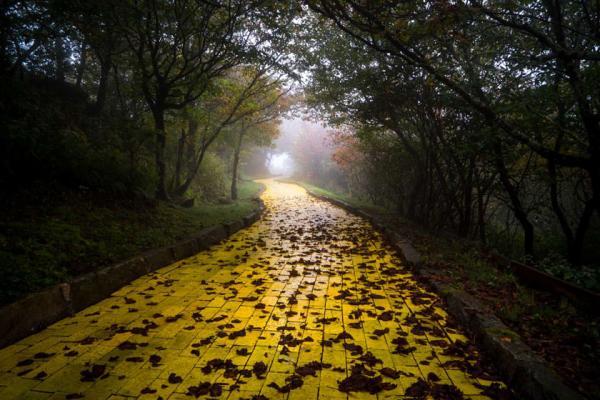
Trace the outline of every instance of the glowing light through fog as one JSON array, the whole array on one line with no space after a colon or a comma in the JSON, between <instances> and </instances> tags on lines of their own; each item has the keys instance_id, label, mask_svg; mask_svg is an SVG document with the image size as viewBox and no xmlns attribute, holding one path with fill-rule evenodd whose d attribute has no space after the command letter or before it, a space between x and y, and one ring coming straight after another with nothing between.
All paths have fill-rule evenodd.
<instances>
[{"instance_id":1,"label":"glowing light through fog","mask_svg":"<svg viewBox=\"0 0 600 400\"><path fill-rule=\"evenodd\" d=\"M273 154L267 161L267 167L272 175L291 176L294 170L294 164L293 160L288 153L284 152L284 153Z\"/></svg>"}]
</instances>

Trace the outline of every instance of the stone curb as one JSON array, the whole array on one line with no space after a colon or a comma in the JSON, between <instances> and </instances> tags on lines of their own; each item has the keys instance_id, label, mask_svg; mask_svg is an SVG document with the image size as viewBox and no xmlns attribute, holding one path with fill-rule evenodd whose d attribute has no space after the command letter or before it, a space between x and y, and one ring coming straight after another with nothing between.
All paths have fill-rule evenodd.
<instances>
[{"instance_id":1,"label":"stone curb","mask_svg":"<svg viewBox=\"0 0 600 400\"><path fill-rule=\"evenodd\" d=\"M433 271L423 267L419 253L408 241L376 217L342 201L317 194L305 188L310 195L340 207L371 222L375 228L383 232L392 245L398 250L403 260L412 267L415 274L431 286L446 302L449 313L465 327L476 343L480 345L486 356L494 362L506 383L521 396L534 400L585 400L583 396L565 385L560 378L547 364L544 360L522 341L518 334L510 329L494 315L486 312L480 302L467 293L430 279L434 275Z\"/></svg>"},{"instance_id":2,"label":"stone curb","mask_svg":"<svg viewBox=\"0 0 600 400\"><path fill-rule=\"evenodd\" d=\"M415 274L432 286L437 293L444 299L448 307L448 311L463 325L473 337L474 341L480 345L482 350L495 364L498 370L506 382L519 394L527 398L535 400L551 399L562 400L572 399L583 400L583 396L566 386L558 375L549 367L547 363L522 341L518 334L510 329L499 319L495 315L488 313L477 299L463 291L435 281L431 279L434 275L433 271L423 268L413 268Z\"/></svg>"},{"instance_id":3,"label":"stone curb","mask_svg":"<svg viewBox=\"0 0 600 400\"><path fill-rule=\"evenodd\" d=\"M75 278L69 282L61 283L30 295L0 308L0 349L34 333L57 321L111 296L114 292L141 276L205 250L243 228L251 225L260 218L264 210L264 204L258 196L252 199L258 202L258 208L239 220L206 228L191 237L169 246L148 251L124 261Z\"/></svg>"}]
</instances>

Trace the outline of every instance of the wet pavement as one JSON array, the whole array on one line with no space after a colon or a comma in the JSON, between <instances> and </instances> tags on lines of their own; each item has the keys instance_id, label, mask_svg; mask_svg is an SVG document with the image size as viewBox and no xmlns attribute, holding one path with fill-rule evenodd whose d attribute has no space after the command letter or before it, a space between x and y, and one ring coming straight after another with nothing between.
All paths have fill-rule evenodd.
<instances>
[{"instance_id":1,"label":"wet pavement","mask_svg":"<svg viewBox=\"0 0 600 400\"><path fill-rule=\"evenodd\" d=\"M206 251L142 277L116 292L113 296L0 351L0 399L120 399L124 398L171 399L215 398L230 399L298 399L421 398L448 399L497 397L502 384L496 383L477 352L443 310L436 295L423 289L367 222L325 202L313 199L299 186L266 180L267 189L262 196L267 208L261 220Z\"/></svg>"}]
</instances>

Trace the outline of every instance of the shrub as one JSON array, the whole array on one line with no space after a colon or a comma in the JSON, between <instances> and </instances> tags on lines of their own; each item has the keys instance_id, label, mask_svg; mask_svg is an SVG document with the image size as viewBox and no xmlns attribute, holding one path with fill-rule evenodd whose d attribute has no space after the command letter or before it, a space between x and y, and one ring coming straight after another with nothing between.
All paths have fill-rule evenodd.
<instances>
[{"instance_id":1,"label":"shrub","mask_svg":"<svg viewBox=\"0 0 600 400\"><path fill-rule=\"evenodd\" d=\"M227 167L224 161L214 153L207 153L203 161L198 174L195 179L191 189L192 194L205 201L214 202L229 198L229 184L231 181L227 171Z\"/></svg>"}]
</instances>

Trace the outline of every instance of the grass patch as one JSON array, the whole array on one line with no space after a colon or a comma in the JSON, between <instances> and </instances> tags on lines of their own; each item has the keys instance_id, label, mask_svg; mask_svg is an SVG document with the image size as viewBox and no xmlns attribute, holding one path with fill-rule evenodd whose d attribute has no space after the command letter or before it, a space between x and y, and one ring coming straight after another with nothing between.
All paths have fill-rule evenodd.
<instances>
[{"instance_id":1,"label":"grass patch","mask_svg":"<svg viewBox=\"0 0 600 400\"><path fill-rule=\"evenodd\" d=\"M240 183L239 200L230 204L200 204L191 208L181 208L170 204L139 199L135 200L119 198L105 194L63 191L39 201L23 200L11 207L4 207L0 224L0 273L3 278L0 282L0 304L5 304L29 293L127 258L146 250L171 244L187 237L203 228L243 217L255 209L257 204L252 199L263 186L257 183L247 181Z\"/></svg>"}]
</instances>

